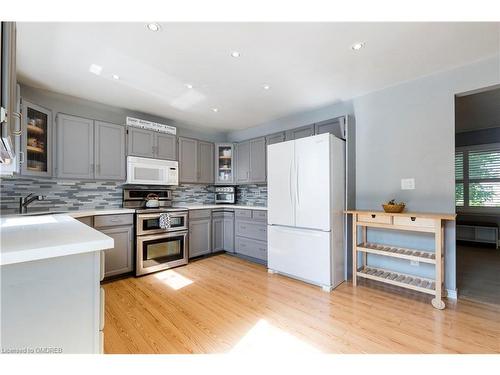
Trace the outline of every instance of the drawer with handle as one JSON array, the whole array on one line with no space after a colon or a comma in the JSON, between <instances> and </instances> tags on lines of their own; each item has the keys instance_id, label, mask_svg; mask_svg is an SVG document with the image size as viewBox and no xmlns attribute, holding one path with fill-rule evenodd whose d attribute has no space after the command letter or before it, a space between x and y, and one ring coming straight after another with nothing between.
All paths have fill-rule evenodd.
<instances>
[{"instance_id":1,"label":"drawer with handle","mask_svg":"<svg viewBox=\"0 0 500 375\"><path fill-rule=\"evenodd\" d=\"M235 216L236 218L247 219L251 219L252 217L252 210L248 209L236 209L235 212Z\"/></svg>"},{"instance_id":2,"label":"drawer with handle","mask_svg":"<svg viewBox=\"0 0 500 375\"><path fill-rule=\"evenodd\" d=\"M97 228L126 225L133 225L133 214L116 214L114 215L103 215L94 217L94 227Z\"/></svg>"},{"instance_id":3,"label":"drawer with handle","mask_svg":"<svg viewBox=\"0 0 500 375\"><path fill-rule=\"evenodd\" d=\"M235 246L235 251L240 254L254 258L267 261L267 244L266 242L249 239L240 237L236 237Z\"/></svg>"},{"instance_id":4,"label":"drawer with handle","mask_svg":"<svg viewBox=\"0 0 500 375\"><path fill-rule=\"evenodd\" d=\"M390 216L374 214L358 214L357 217L357 221L363 223L363 222L368 223L388 224L392 224L392 217Z\"/></svg>"},{"instance_id":5,"label":"drawer with handle","mask_svg":"<svg viewBox=\"0 0 500 375\"><path fill-rule=\"evenodd\" d=\"M209 209L197 209L195 210L190 210L189 213L189 218L190 220L197 219L201 219L210 218L211 216L211 210Z\"/></svg>"},{"instance_id":6,"label":"drawer with handle","mask_svg":"<svg viewBox=\"0 0 500 375\"><path fill-rule=\"evenodd\" d=\"M237 221L235 225L235 232L236 236L240 236L258 240L267 241L267 227L265 224L245 221Z\"/></svg>"},{"instance_id":7,"label":"drawer with handle","mask_svg":"<svg viewBox=\"0 0 500 375\"><path fill-rule=\"evenodd\" d=\"M254 210L253 209L252 214L253 219L261 221L267 221L267 212L263 210Z\"/></svg>"},{"instance_id":8,"label":"drawer with handle","mask_svg":"<svg viewBox=\"0 0 500 375\"><path fill-rule=\"evenodd\" d=\"M394 225L400 226L404 226L418 228L434 228L436 224L436 220L430 218L410 217L399 216L395 216L394 219Z\"/></svg>"}]
</instances>

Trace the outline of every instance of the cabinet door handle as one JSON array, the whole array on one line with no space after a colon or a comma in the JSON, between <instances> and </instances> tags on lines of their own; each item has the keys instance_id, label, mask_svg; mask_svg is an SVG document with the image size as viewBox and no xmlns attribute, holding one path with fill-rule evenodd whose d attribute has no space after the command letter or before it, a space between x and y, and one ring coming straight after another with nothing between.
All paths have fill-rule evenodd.
<instances>
[{"instance_id":1,"label":"cabinet door handle","mask_svg":"<svg viewBox=\"0 0 500 375\"><path fill-rule=\"evenodd\" d=\"M23 152L19 152L20 159L19 162L20 164L24 164L25 162L25 153Z\"/></svg>"}]
</instances>

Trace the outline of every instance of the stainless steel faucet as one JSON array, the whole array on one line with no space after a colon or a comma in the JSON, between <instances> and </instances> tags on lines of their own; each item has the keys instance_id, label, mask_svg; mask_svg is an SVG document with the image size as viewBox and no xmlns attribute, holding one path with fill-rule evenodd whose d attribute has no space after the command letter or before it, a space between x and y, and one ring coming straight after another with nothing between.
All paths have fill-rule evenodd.
<instances>
[{"instance_id":1,"label":"stainless steel faucet","mask_svg":"<svg viewBox=\"0 0 500 375\"><path fill-rule=\"evenodd\" d=\"M26 197L21 197L19 201L19 213L22 214L27 213L28 205L37 200L41 201L46 199L46 196L39 195L33 196L33 193L29 193Z\"/></svg>"}]
</instances>

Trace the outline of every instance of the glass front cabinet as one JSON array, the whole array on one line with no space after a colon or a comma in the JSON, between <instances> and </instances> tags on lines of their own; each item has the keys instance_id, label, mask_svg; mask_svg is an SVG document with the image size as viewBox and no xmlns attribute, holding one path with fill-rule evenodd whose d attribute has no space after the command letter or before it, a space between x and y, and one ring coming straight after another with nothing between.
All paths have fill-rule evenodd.
<instances>
[{"instance_id":1,"label":"glass front cabinet","mask_svg":"<svg viewBox=\"0 0 500 375\"><path fill-rule=\"evenodd\" d=\"M215 144L215 184L234 184L235 182L234 175L235 177L234 152L234 145L227 143L220 144Z\"/></svg>"},{"instance_id":2,"label":"glass front cabinet","mask_svg":"<svg viewBox=\"0 0 500 375\"><path fill-rule=\"evenodd\" d=\"M52 115L51 111L47 109L34 104L27 101L23 100L22 104L23 114L23 122L20 165L22 175L47 176L52 176L52 155L51 151L52 147Z\"/></svg>"}]
</instances>

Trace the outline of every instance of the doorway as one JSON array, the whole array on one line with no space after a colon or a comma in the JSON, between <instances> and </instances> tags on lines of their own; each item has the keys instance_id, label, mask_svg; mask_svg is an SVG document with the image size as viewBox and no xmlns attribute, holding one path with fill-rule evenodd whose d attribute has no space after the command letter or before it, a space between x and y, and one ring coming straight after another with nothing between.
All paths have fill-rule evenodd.
<instances>
[{"instance_id":1,"label":"doorway","mask_svg":"<svg viewBox=\"0 0 500 375\"><path fill-rule=\"evenodd\" d=\"M500 139L500 87L494 87L455 97L455 189L457 220L456 224L457 252L457 286L459 298L471 299L475 301L500 305Z\"/></svg>"}]
</instances>

